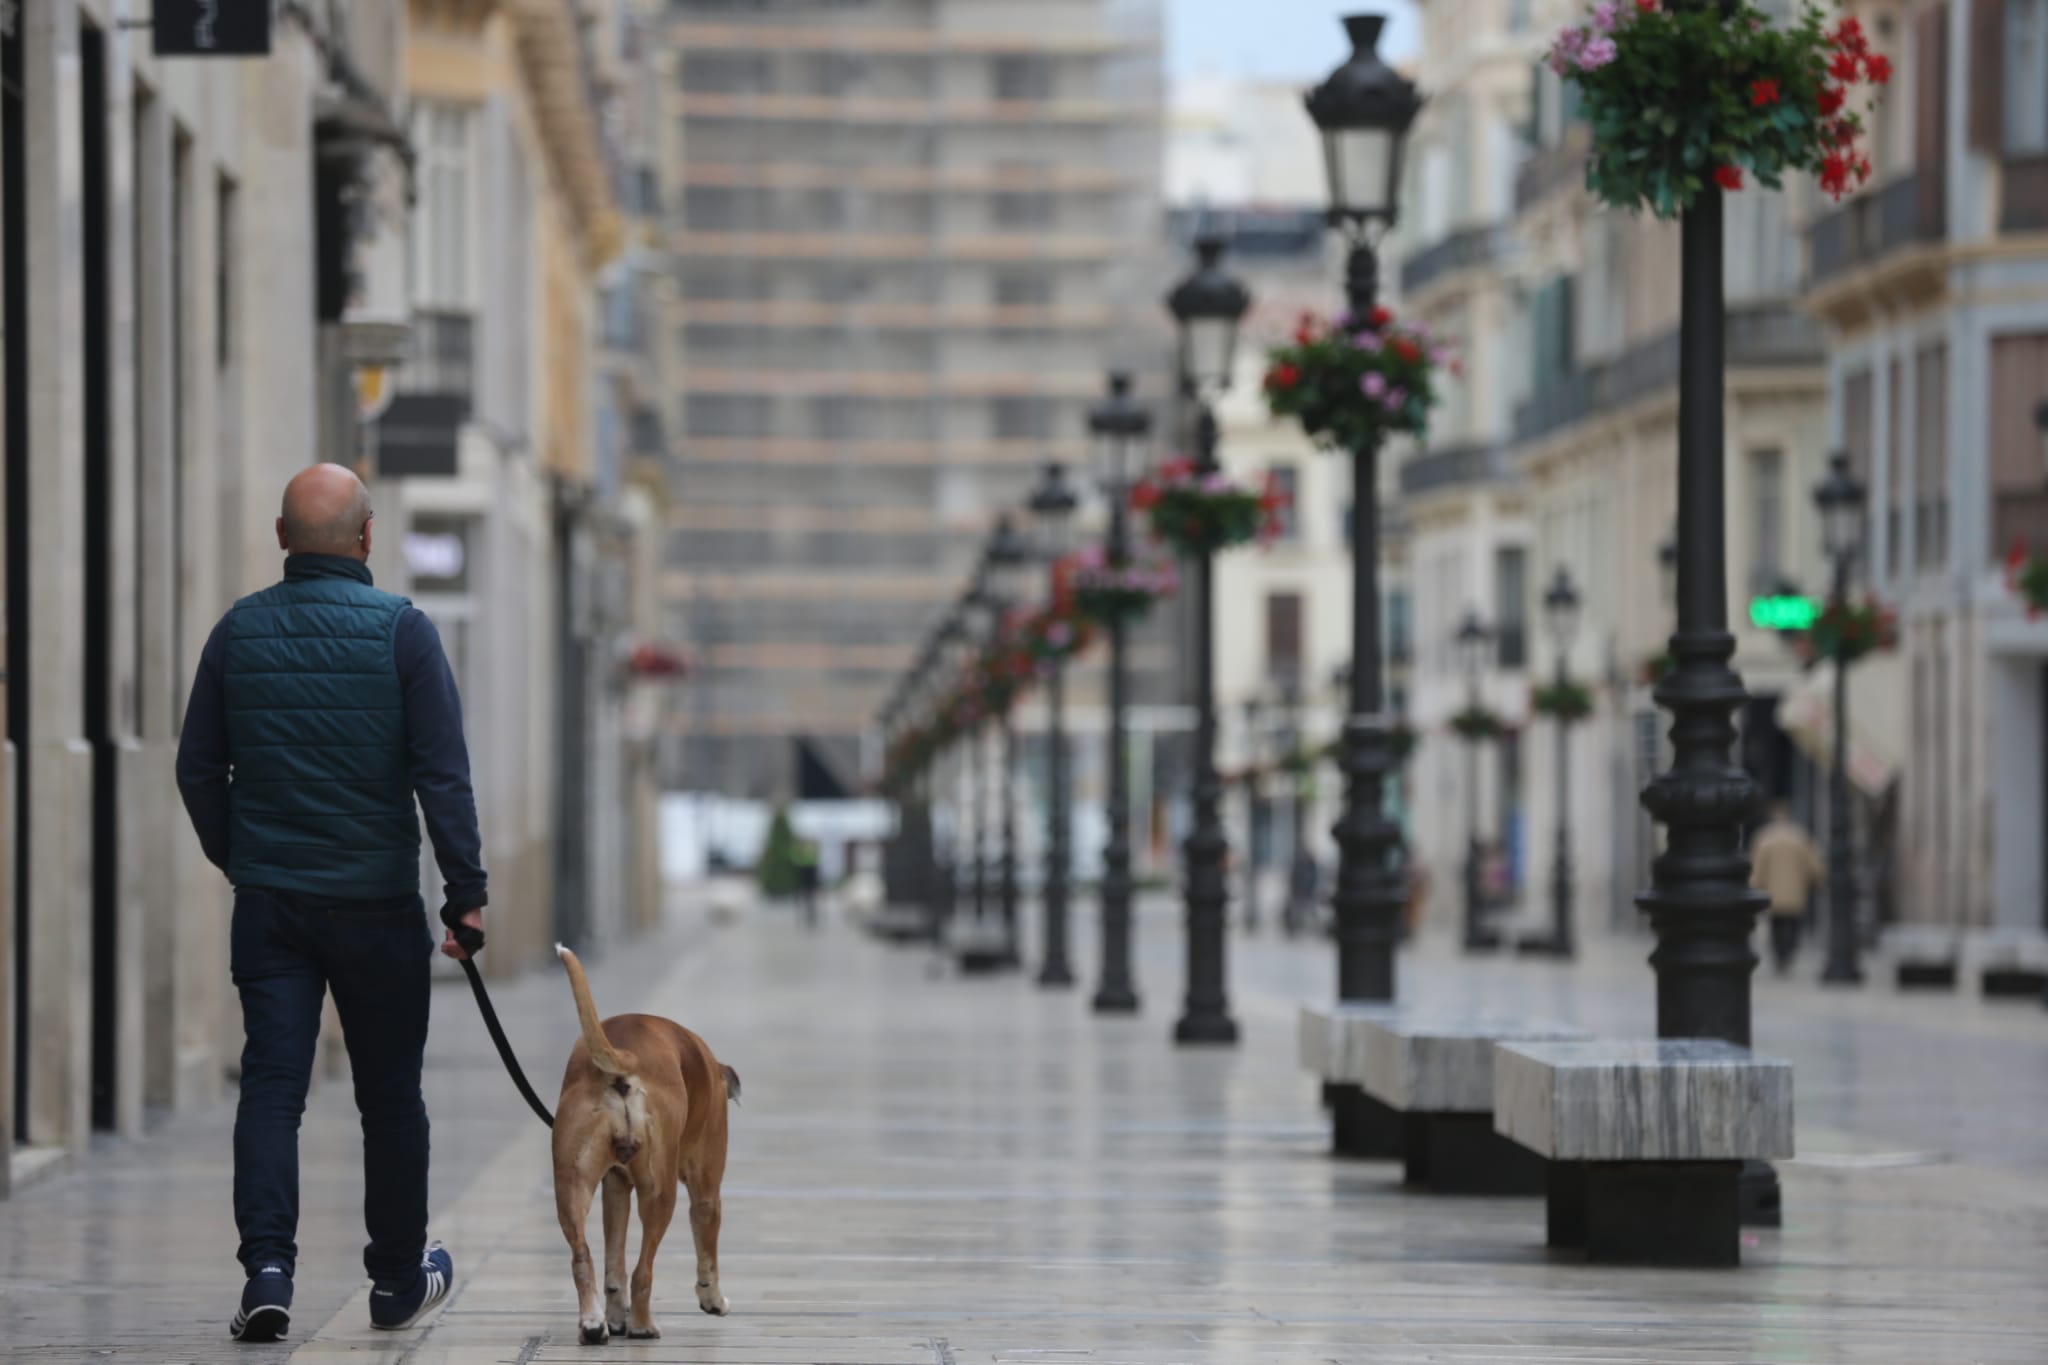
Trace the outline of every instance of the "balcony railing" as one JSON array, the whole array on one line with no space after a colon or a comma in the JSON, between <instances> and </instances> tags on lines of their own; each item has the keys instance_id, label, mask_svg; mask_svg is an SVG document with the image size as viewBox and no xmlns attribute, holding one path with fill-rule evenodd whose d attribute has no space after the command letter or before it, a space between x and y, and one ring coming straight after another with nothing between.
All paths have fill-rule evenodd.
<instances>
[{"instance_id":1,"label":"balcony railing","mask_svg":"<svg viewBox=\"0 0 2048 1365\"><path fill-rule=\"evenodd\" d=\"M1474 443L1445 448L1420 455L1404 463L1400 470L1400 488L1403 496L1412 496L1462 484L1479 483L1510 478L1513 471L1506 451L1499 447Z\"/></svg>"},{"instance_id":2,"label":"balcony railing","mask_svg":"<svg viewBox=\"0 0 2048 1365\"><path fill-rule=\"evenodd\" d=\"M397 374L397 386L400 392L438 394L474 398L474 318L464 312L418 311L412 317L410 352Z\"/></svg>"},{"instance_id":3,"label":"balcony railing","mask_svg":"<svg viewBox=\"0 0 2048 1365\"><path fill-rule=\"evenodd\" d=\"M1677 384L1678 338L1675 329L1630 349L1613 362L1573 371L1557 381L1543 385L1533 397L1516 408L1514 434L1516 443L1532 442L1594 414L1619 408ZM1728 367L1819 365L1823 357L1821 336L1813 321L1785 306L1776 304L1728 310L1724 353Z\"/></svg>"},{"instance_id":4,"label":"balcony railing","mask_svg":"<svg viewBox=\"0 0 2048 1365\"><path fill-rule=\"evenodd\" d=\"M1459 230L1441 239L1402 264L1402 288L1405 295L1418 292L1437 279L1453 271L1478 267L1505 258L1512 246L1512 235L1500 225L1486 225Z\"/></svg>"},{"instance_id":5,"label":"balcony railing","mask_svg":"<svg viewBox=\"0 0 2048 1365\"><path fill-rule=\"evenodd\" d=\"M1919 177L1910 173L1873 193L1854 196L1808 228L1809 287L1818 287L1853 270L1872 265L1916 243L1940 240L1945 234L1944 214L1938 199L1925 206L1921 202Z\"/></svg>"}]
</instances>

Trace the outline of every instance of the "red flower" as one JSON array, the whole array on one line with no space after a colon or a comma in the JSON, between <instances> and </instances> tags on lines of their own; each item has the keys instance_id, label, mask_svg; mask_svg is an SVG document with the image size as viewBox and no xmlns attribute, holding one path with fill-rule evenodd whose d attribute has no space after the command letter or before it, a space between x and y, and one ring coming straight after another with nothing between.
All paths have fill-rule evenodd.
<instances>
[{"instance_id":1,"label":"red flower","mask_svg":"<svg viewBox=\"0 0 2048 1365\"><path fill-rule=\"evenodd\" d=\"M1753 107L1765 107L1779 102L1780 94L1778 82L1773 79L1760 79L1751 83L1750 89Z\"/></svg>"},{"instance_id":2,"label":"red flower","mask_svg":"<svg viewBox=\"0 0 2048 1365\"><path fill-rule=\"evenodd\" d=\"M1867 39L1859 19L1854 16L1845 17L1830 38L1831 44L1849 53L1861 55L1867 50Z\"/></svg>"},{"instance_id":3,"label":"red flower","mask_svg":"<svg viewBox=\"0 0 2048 1365\"><path fill-rule=\"evenodd\" d=\"M1822 189L1838 201L1846 193L1849 168L1847 158L1839 151L1830 151L1824 159L1820 180Z\"/></svg>"},{"instance_id":4,"label":"red flower","mask_svg":"<svg viewBox=\"0 0 2048 1365\"><path fill-rule=\"evenodd\" d=\"M1820 114L1824 116L1832 116L1840 110L1845 100L1846 92L1840 88L1831 86L1822 88L1819 94L1817 103Z\"/></svg>"},{"instance_id":5,"label":"red flower","mask_svg":"<svg viewBox=\"0 0 2048 1365\"><path fill-rule=\"evenodd\" d=\"M1296 366L1286 363L1282 363L1273 367L1266 376L1265 384L1268 389L1290 390L1299 384L1300 372Z\"/></svg>"},{"instance_id":6,"label":"red flower","mask_svg":"<svg viewBox=\"0 0 2048 1365\"><path fill-rule=\"evenodd\" d=\"M1642 13L1646 14L1654 12L1657 8L1657 0L1635 0L1637 9Z\"/></svg>"},{"instance_id":7,"label":"red flower","mask_svg":"<svg viewBox=\"0 0 2048 1365\"><path fill-rule=\"evenodd\" d=\"M1892 74L1892 67L1888 58L1882 54L1872 54L1865 59L1865 69L1869 79L1878 86L1887 84Z\"/></svg>"},{"instance_id":8,"label":"red flower","mask_svg":"<svg viewBox=\"0 0 2048 1365\"><path fill-rule=\"evenodd\" d=\"M1868 182L1872 173L1872 167L1868 157L1859 157L1855 167L1855 173L1859 186Z\"/></svg>"},{"instance_id":9,"label":"red flower","mask_svg":"<svg viewBox=\"0 0 2048 1365\"><path fill-rule=\"evenodd\" d=\"M1717 182L1724 190L1735 191L1743 188L1743 178L1741 168L1732 164L1717 167L1714 173Z\"/></svg>"},{"instance_id":10,"label":"red flower","mask_svg":"<svg viewBox=\"0 0 2048 1365\"><path fill-rule=\"evenodd\" d=\"M1139 482L1133 487L1131 495L1131 504L1134 509L1141 511L1148 511L1160 502L1162 494L1159 486L1147 478Z\"/></svg>"},{"instance_id":11,"label":"red flower","mask_svg":"<svg viewBox=\"0 0 2048 1365\"><path fill-rule=\"evenodd\" d=\"M1846 84L1856 81L1859 75L1859 62L1855 55L1846 51L1840 51L1830 61L1828 70L1834 78Z\"/></svg>"},{"instance_id":12,"label":"red flower","mask_svg":"<svg viewBox=\"0 0 2048 1365\"><path fill-rule=\"evenodd\" d=\"M1392 344L1392 348L1400 359L1406 362L1413 363L1421 360L1422 352L1420 346L1413 340L1403 337L1395 340Z\"/></svg>"},{"instance_id":13,"label":"red flower","mask_svg":"<svg viewBox=\"0 0 2048 1365\"><path fill-rule=\"evenodd\" d=\"M1195 470L1194 462L1186 456L1173 456L1163 462L1160 469L1161 476L1171 482L1179 482L1191 478Z\"/></svg>"},{"instance_id":14,"label":"red flower","mask_svg":"<svg viewBox=\"0 0 2048 1365\"><path fill-rule=\"evenodd\" d=\"M1368 322L1373 329L1384 329L1393 319L1393 315L1390 310L1383 306L1376 306L1369 315Z\"/></svg>"}]
</instances>

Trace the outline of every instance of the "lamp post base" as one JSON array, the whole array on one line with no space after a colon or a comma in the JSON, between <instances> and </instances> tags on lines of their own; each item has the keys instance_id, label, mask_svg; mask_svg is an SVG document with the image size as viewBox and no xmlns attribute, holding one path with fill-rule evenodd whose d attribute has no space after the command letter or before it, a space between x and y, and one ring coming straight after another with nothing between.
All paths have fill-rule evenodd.
<instances>
[{"instance_id":1,"label":"lamp post base","mask_svg":"<svg viewBox=\"0 0 2048 1365\"><path fill-rule=\"evenodd\" d=\"M1174 1043L1182 1045L1231 1045L1238 1041L1239 1031L1235 1022L1228 1014L1216 1013L1186 1015L1175 1024Z\"/></svg>"},{"instance_id":2,"label":"lamp post base","mask_svg":"<svg viewBox=\"0 0 2048 1365\"><path fill-rule=\"evenodd\" d=\"M1492 952L1500 949L1505 941L1499 932L1489 928L1475 928L1466 934L1462 943L1463 950L1470 953Z\"/></svg>"},{"instance_id":3,"label":"lamp post base","mask_svg":"<svg viewBox=\"0 0 2048 1365\"><path fill-rule=\"evenodd\" d=\"M1542 933L1522 937L1516 944L1516 953L1525 956L1546 956L1567 959L1575 957L1575 947L1571 942L1559 940L1554 933Z\"/></svg>"},{"instance_id":4,"label":"lamp post base","mask_svg":"<svg viewBox=\"0 0 2048 1365\"><path fill-rule=\"evenodd\" d=\"M1738 1182L1738 1206L1740 1226L1754 1228L1782 1228L1782 1192L1775 1168L1767 1161L1754 1160L1743 1163Z\"/></svg>"},{"instance_id":5,"label":"lamp post base","mask_svg":"<svg viewBox=\"0 0 2048 1365\"><path fill-rule=\"evenodd\" d=\"M1037 984L1043 988L1069 988L1076 984L1076 980L1069 966L1064 962L1048 962L1041 970L1037 978Z\"/></svg>"},{"instance_id":6,"label":"lamp post base","mask_svg":"<svg viewBox=\"0 0 2048 1365\"><path fill-rule=\"evenodd\" d=\"M1094 1013L1107 1015L1134 1014L1140 1011L1140 1001L1135 991L1128 987L1103 987L1096 992L1090 1005Z\"/></svg>"}]
</instances>

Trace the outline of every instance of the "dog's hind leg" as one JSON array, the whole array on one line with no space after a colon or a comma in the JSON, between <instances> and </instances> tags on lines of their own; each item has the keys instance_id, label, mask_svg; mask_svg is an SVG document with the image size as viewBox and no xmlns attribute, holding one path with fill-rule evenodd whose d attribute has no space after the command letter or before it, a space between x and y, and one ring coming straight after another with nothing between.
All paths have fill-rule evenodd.
<instances>
[{"instance_id":1,"label":"dog's hind leg","mask_svg":"<svg viewBox=\"0 0 2048 1365\"><path fill-rule=\"evenodd\" d=\"M723 1316L729 1311L729 1304L720 1287L718 1260L718 1241L722 1219L720 1187L715 1179L700 1171L690 1186L691 1201L689 1214L697 1260L696 1290L701 1310L708 1314Z\"/></svg>"},{"instance_id":2,"label":"dog's hind leg","mask_svg":"<svg viewBox=\"0 0 2048 1365\"><path fill-rule=\"evenodd\" d=\"M607 1325L612 1336L627 1335L629 1304L626 1295L627 1265L627 1240L632 1185L625 1171L614 1167L604 1178L602 1211L605 1241L604 1285Z\"/></svg>"},{"instance_id":3,"label":"dog's hind leg","mask_svg":"<svg viewBox=\"0 0 2048 1365\"><path fill-rule=\"evenodd\" d=\"M582 1170L572 1169L565 1172L558 1168L556 1183L558 1221L572 1253L572 1273L579 1300L579 1324L581 1340L586 1345L604 1344L609 1337L602 1299L587 1240L587 1219L597 1180L586 1178Z\"/></svg>"},{"instance_id":4,"label":"dog's hind leg","mask_svg":"<svg viewBox=\"0 0 2048 1365\"><path fill-rule=\"evenodd\" d=\"M672 1220L677 1200L675 1184L666 1181L642 1179L637 1190L641 1227L640 1253L631 1280L631 1306L627 1337L636 1339L657 1338L661 1335L652 1313L652 1285L655 1256Z\"/></svg>"}]
</instances>

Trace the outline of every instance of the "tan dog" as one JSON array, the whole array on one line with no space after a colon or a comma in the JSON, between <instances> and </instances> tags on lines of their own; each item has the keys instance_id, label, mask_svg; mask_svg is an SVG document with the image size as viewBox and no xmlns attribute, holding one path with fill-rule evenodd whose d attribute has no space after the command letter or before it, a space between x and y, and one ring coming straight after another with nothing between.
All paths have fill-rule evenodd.
<instances>
[{"instance_id":1,"label":"tan dog","mask_svg":"<svg viewBox=\"0 0 2048 1365\"><path fill-rule=\"evenodd\" d=\"M678 1183L688 1188L697 1263L697 1296L703 1312L724 1316L729 1306L719 1287L717 1247L721 1218L720 1190L727 1156L727 1101L740 1098L740 1080L733 1068L721 1065L700 1037L661 1017L626 1014L600 1023L584 971L573 951L556 947L569 976L583 1035L569 1056L553 1131L554 1179L559 1223L570 1247L583 1344L603 1344L614 1334L650 1339L660 1335L651 1311L653 1261L675 1212ZM586 1234L588 1211L601 1181L604 1189L605 1278L600 1301ZM642 1240L627 1299L624 1287L628 1203L638 1195Z\"/></svg>"}]
</instances>

